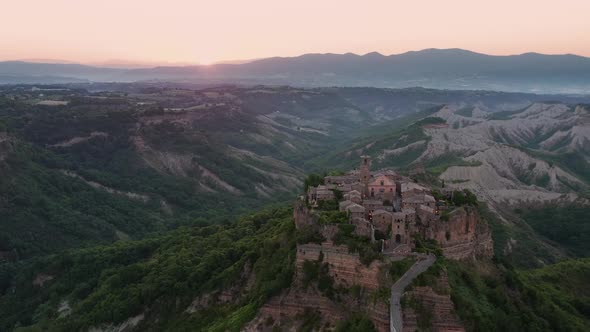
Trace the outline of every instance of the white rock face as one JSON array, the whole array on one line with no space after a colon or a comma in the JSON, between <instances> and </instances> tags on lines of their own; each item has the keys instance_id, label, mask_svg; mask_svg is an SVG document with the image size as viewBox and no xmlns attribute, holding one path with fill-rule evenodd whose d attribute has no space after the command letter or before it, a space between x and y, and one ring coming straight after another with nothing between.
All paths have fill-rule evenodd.
<instances>
[{"instance_id":1,"label":"white rock face","mask_svg":"<svg viewBox=\"0 0 590 332\"><path fill-rule=\"evenodd\" d=\"M444 118L449 126L445 128L424 128L425 133L431 138L425 151L415 162L423 162L450 155L460 158L471 166L451 166L439 176L451 187L471 189L484 199L490 202L516 204L520 202L571 201L578 199L572 188L584 189L588 188L588 184L555 164L551 164L530 153L528 149L536 150L540 153L575 152L583 155L588 159L590 155L590 113L580 106L574 110L566 105L536 103L519 112L508 114L501 118L493 120L494 114L475 106L471 117L455 114L459 107L451 105L446 106L432 116ZM402 147L395 150L384 150L383 156L405 149Z\"/></svg>"},{"instance_id":2,"label":"white rock face","mask_svg":"<svg viewBox=\"0 0 590 332\"><path fill-rule=\"evenodd\" d=\"M92 327L87 330L90 332L123 332L132 330L136 326L145 318L145 314L140 314L140 315L128 318L127 320L117 325L112 324L99 326L95 327Z\"/></svg>"},{"instance_id":3,"label":"white rock face","mask_svg":"<svg viewBox=\"0 0 590 332\"><path fill-rule=\"evenodd\" d=\"M400 148L394 149L387 149L383 150L383 153L377 157L377 159L382 160L388 157L392 156L396 156L404 153L410 150L422 147L424 145L428 143L424 140L421 140L407 145Z\"/></svg>"}]
</instances>

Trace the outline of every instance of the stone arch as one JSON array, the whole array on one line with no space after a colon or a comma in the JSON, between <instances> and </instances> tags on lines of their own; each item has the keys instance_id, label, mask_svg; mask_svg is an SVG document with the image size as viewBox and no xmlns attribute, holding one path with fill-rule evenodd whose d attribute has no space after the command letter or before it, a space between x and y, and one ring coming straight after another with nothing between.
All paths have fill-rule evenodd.
<instances>
[{"instance_id":1,"label":"stone arch","mask_svg":"<svg viewBox=\"0 0 590 332\"><path fill-rule=\"evenodd\" d=\"M395 242L397 243L401 243L401 236L400 234L396 234L395 238Z\"/></svg>"}]
</instances>

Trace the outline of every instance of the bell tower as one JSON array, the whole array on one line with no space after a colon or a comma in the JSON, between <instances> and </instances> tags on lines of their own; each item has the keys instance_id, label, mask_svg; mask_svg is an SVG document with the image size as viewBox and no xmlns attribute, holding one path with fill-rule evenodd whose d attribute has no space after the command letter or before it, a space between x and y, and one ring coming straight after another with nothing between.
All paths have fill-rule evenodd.
<instances>
[{"instance_id":1,"label":"bell tower","mask_svg":"<svg viewBox=\"0 0 590 332\"><path fill-rule=\"evenodd\" d=\"M364 156L361 156L360 175L360 181L363 186L363 193L362 193L364 197L368 197L369 193L368 192L368 184L370 180L371 157L366 155L362 155Z\"/></svg>"}]
</instances>

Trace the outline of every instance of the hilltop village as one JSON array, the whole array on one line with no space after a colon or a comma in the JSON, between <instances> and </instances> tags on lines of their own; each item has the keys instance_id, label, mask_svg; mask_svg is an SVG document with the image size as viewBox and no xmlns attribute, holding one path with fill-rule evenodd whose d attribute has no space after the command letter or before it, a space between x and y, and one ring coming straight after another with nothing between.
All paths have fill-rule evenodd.
<instances>
[{"instance_id":1,"label":"hilltop village","mask_svg":"<svg viewBox=\"0 0 590 332\"><path fill-rule=\"evenodd\" d=\"M473 207L478 201L470 191L456 191L449 189L433 190L416 183L411 179L390 170L371 171L371 157L362 156L359 168L342 175L332 175L324 177L322 183L315 186L309 186L305 195L301 198L306 204L296 206L295 222L298 227L307 226L320 226L322 233L328 241L332 238L334 225L322 221L322 211L337 207L341 217L347 219L348 223L354 225L354 233L361 237L368 237L373 242L381 242L381 253L395 256L409 254L416 245L416 238L436 241L449 258L461 259L492 254L487 240L482 243L477 239L483 234L488 234L487 230L477 230L482 226Z\"/></svg>"},{"instance_id":2,"label":"hilltop village","mask_svg":"<svg viewBox=\"0 0 590 332\"><path fill-rule=\"evenodd\" d=\"M377 331L415 331L427 326L434 331L466 331L457 315L450 294L450 286L445 272L435 266L439 256L454 260L485 260L493 257L493 244L488 226L479 216L476 196L467 191L428 188L391 170L371 171L371 157L362 156L359 168L344 174L321 176L309 176L306 181L306 192L296 200L294 208L294 221L297 231L297 243L295 275L290 288L266 302L245 331L271 331L279 327L284 330L298 330L309 323L305 317L315 317L317 330L331 330L341 321L358 313L370 319ZM418 276L429 273L429 282L406 289Z\"/></svg>"}]
</instances>

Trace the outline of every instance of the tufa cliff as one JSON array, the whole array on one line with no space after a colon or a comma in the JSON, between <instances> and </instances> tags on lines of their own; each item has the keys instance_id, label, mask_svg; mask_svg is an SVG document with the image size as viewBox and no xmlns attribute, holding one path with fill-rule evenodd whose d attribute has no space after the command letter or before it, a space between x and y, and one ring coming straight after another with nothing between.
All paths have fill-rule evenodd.
<instances>
[{"instance_id":1,"label":"tufa cliff","mask_svg":"<svg viewBox=\"0 0 590 332\"><path fill-rule=\"evenodd\" d=\"M290 288L263 305L257 316L247 327L246 331L271 331L279 326L282 330L300 330L302 325L312 316L317 315L317 321L314 326L323 329L328 329L332 328L355 312L362 312L371 320L378 331L389 331L389 308L385 297L379 295L383 290L387 291L387 274L384 262L375 260L367 266L360 262L359 254L349 253L347 246L336 246L330 243L320 244L302 244L297 247L295 278ZM309 273L309 264L319 264L321 271L316 281ZM325 283L331 284L326 288Z\"/></svg>"},{"instance_id":2,"label":"tufa cliff","mask_svg":"<svg viewBox=\"0 0 590 332\"><path fill-rule=\"evenodd\" d=\"M425 238L435 240L441 248L445 257L457 260L474 259L472 260L490 258L493 256L493 243L490 230L488 226L480 217L477 209L470 207L459 207L449 213L448 220L440 219L427 225L427 227L420 227L419 233Z\"/></svg>"}]
</instances>

